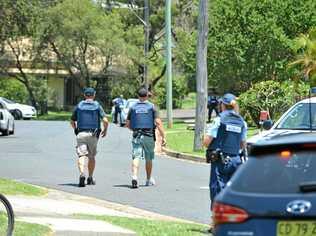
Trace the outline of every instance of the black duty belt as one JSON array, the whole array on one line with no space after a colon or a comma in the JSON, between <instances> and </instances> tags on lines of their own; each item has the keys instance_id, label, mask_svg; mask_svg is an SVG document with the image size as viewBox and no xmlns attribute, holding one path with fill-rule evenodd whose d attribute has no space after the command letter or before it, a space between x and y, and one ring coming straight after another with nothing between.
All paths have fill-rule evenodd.
<instances>
[{"instance_id":1,"label":"black duty belt","mask_svg":"<svg viewBox=\"0 0 316 236\"><path fill-rule=\"evenodd\" d=\"M142 135L150 137L154 137L154 131L150 129L137 129L133 131L133 133L134 131L133 136L136 137L140 135Z\"/></svg>"}]
</instances>

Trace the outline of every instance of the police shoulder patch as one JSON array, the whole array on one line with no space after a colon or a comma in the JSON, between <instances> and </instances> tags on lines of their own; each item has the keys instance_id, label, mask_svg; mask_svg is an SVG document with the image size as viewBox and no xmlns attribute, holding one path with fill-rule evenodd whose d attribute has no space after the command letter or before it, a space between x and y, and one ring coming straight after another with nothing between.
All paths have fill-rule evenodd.
<instances>
[{"instance_id":1,"label":"police shoulder patch","mask_svg":"<svg viewBox=\"0 0 316 236\"><path fill-rule=\"evenodd\" d=\"M241 127L233 125L226 125L226 131L238 133L241 133L242 129Z\"/></svg>"}]
</instances>

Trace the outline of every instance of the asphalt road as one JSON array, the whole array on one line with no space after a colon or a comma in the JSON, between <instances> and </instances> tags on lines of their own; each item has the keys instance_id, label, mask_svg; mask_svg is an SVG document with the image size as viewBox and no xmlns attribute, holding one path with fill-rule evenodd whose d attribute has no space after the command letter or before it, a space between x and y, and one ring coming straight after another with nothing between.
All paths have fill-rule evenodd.
<instances>
[{"instance_id":1,"label":"asphalt road","mask_svg":"<svg viewBox=\"0 0 316 236\"><path fill-rule=\"evenodd\" d=\"M209 175L209 165L160 157L155 159L153 172L157 185L153 187L140 186L140 189L130 189L131 177L130 171L131 157L130 131L125 128L121 128L111 125L108 131L108 136L99 141L96 170L95 174L97 185L78 188L78 170L76 165L75 144L75 137L68 122L32 121L16 121L16 134L8 137L0 136L0 177L13 179L69 192L98 198L118 203L125 204L166 215L177 217L202 223L209 223L209 193L207 188ZM145 184L145 175L144 164L141 165L139 181L141 185Z\"/></svg>"}]
</instances>

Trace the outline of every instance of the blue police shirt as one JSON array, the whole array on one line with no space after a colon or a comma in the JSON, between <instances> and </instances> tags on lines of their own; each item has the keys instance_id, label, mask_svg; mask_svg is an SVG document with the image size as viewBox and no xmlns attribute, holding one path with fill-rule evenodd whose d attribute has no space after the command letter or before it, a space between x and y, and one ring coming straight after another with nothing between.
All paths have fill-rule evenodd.
<instances>
[{"instance_id":1,"label":"blue police shirt","mask_svg":"<svg viewBox=\"0 0 316 236\"><path fill-rule=\"evenodd\" d=\"M220 126L220 117L216 117L213 121L211 125L207 127L206 134L207 135L212 137L215 138L217 137L218 130ZM242 129L242 141L246 141L247 137L247 124L244 120L244 129ZM226 110L221 113L223 114L228 113L228 111Z\"/></svg>"}]
</instances>

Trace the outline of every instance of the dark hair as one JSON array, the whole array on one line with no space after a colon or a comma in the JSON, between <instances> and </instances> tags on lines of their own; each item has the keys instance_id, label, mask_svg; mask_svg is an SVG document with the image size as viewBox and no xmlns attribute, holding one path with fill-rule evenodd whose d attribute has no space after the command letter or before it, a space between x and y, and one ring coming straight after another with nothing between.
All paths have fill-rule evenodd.
<instances>
[{"instance_id":1,"label":"dark hair","mask_svg":"<svg viewBox=\"0 0 316 236\"><path fill-rule=\"evenodd\" d=\"M141 97L147 97L148 95L148 90L145 88L143 87L139 89L138 92L138 96Z\"/></svg>"}]
</instances>

